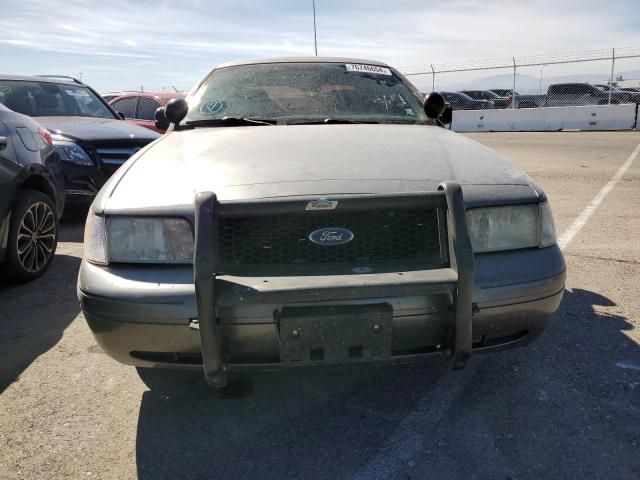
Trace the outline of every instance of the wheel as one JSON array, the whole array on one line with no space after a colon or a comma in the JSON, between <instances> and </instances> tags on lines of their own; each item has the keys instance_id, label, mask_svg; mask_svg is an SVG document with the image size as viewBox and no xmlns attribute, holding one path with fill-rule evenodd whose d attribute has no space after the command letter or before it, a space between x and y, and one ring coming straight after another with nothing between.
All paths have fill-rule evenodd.
<instances>
[{"instance_id":1,"label":"wheel","mask_svg":"<svg viewBox=\"0 0 640 480\"><path fill-rule=\"evenodd\" d=\"M54 256L58 239L58 220L54 203L52 199L41 192L30 190L25 190L19 194L12 209L5 262L5 268L13 279L25 282L39 277L47 270Z\"/></svg>"}]
</instances>

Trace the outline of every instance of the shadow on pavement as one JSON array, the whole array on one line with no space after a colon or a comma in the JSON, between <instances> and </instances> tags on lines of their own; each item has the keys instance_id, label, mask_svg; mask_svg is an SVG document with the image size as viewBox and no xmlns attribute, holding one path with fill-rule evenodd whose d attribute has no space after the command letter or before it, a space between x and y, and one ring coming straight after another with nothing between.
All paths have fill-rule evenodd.
<instances>
[{"instance_id":1,"label":"shadow on pavement","mask_svg":"<svg viewBox=\"0 0 640 480\"><path fill-rule=\"evenodd\" d=\"M0 393L19 378L20 374L39 356L57 344L63 332L78 314L80 310L75 291L77 274L81 259L74 256L56 254L48 271L40 278L27 284L15 285L0 282Z\"/></svg>"},{"instance_id":2,"label":"shadow on pavement","mask_svg":"<svg viewBox=\"0 0 640 480\"><path fill-rule=\"evenodd\" d=\"M72 205L65 208L65 212L61 221L61 225L59 237L59 242L83 243L84 227L88 211L88 206L80 205Z\"/></svg>"},{"instance_id":3,"label":"shadow on pavement","mask_svg":"<svg viewBox=\"0 0 640 480\"><path fill-rule=\"evenodd\" d=\"M550 478L584 477L625 478L624 473L639 475L640 382L639 374L616 367L617 360L640 363L639 346L622 333L631 326L623 317L597 312L598 306L611 306L613 302L595 293L582 290L567 291L558 315L544 336L529 347L483 356L473 377L447 405L444 413L424 400L440 381L463 382L461 374L447 371L442 358L414 366L308 371L291 371L280 374L261 374L239 379L234 398L220 398L206 386L201 373L140 370L141 377L151 389L143 394L138 422L136 459L139 479L176 478L351 478L384 449L390 453L389 463L398 462L393 478ZM402 444L419 444L419 454L406 457L393 443L400 437ZM415 427L408 433L416 438L402 438L408 416L423 420L426 428ZM426 427L433 417L438 419L434 427Z\"/></svg>"}]
</instances>

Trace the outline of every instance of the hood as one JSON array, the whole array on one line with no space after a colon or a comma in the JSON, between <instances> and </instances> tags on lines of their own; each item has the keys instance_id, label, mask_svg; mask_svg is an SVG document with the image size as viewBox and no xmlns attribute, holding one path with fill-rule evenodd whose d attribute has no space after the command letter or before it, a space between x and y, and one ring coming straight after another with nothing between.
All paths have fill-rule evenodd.
<instances>
[{"instance_id":1,"label":"hood","mask_svg":"<svg viewBox=\"0 0 640 480\"><path fill-rule=\"evenodd\" d=\"M531 194L535 193L527 176L493 151L466 137L438 127L419 125L335 125L265 126L204 128L169 133L129 160L112 178L102 191L101 205L108 210L135 209L192 204L197 191L213 191L223 201L281 197L360 193L389 193L434 191L441 182L451 180L470 185L499 185L524 186Z\"/></svg>"},{"instance_id":2,"label":"hood","mask_svg":"<svg viewBox=\"0 0 640 480\"><path fill-rule=\"evenodd\" d=\"M66 116L59 116L55 117L36 117L35 119L43 126L52 132L57 133L78 141L92 142L98 140L121 140L134 139L142 141L152 141L159 137L158 134L146 128L131 124L122 120L88 117Z\"/></svg>"}]
</instances>

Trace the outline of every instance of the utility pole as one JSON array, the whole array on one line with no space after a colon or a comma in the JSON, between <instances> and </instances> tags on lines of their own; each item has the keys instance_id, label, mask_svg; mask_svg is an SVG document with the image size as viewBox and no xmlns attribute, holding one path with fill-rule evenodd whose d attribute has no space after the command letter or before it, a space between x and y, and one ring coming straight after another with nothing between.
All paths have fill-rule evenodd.
<instances>
[{"instance_id":1,"label":"utility pole","mask_svg":"<svg viewBox=\"0 0 640 480\"><path fill-rule=\"evenodd\" d=\"M513 61L513 82L512 99L512 103L511 107L515 109L516 103L516 62L515 57L512 57Z\"/></svg>"},{"instance_id":2,"label":"utility pole","mask_svg":"<svg viewBox=\"0 0 640 480\"><path fill-rule=\"evenodd\" d=\"M318 56L317 43L317 36L316 21L316 17L315 0L312 0L313 13L314 31L314 42L315 56Z\"/></svg>"},{"instance_id":3,"label":"utility pole","mask_svg":"<svg viewBox=\"0 0 640 480\"><path fill-rule=\"evenodd\" d=\"M611 73L609 83L609 87L608 104L611 105L611 101L613 86L614 69L615 63L615 49L612 49Z\"/></svg>"},{"instance_id":4,"label":"utility pole","mask_svg":"<svg viewBox=\"0 0 640 480\"><path fill-rule=\"evenodd\" d=\"M432 92L436 91L435 90L435 71L433 65L433 64L430 65L432 72Z\"/></svg>"}]
</instances>

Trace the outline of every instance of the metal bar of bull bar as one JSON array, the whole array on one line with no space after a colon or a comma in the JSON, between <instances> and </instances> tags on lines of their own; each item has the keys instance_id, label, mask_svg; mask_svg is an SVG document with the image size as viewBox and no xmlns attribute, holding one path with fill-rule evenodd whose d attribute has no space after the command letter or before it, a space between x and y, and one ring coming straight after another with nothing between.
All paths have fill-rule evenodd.
<instances>
[{"instance_id":1,"label":"metal bar of bull bar","mask_svg":"<svg viewBox=\"0 0 640 480\"><path fill-rule=\"evenodd\" d=\"M194 275L199 327L205 378L208 384L215 388L221 388L225 386L227 381L225 367L223 360L220 335L217 323L216 310L215 274L219 269L219 227L216 212L217 202L216 195L211 192L201 192L196 195L195 227Z\"/></svg>"},{"instance_id":2,"label":"metal bar of bull bar","mask_svg":"<svg viewBox=\"0 0 640 480\"><path fill-rule=\"evenodd\" d=\"M220 269L219 216L239 212L238 205L225 205L225 212L218 211L220 206L214 193L210 192L200 192L196 195L195 206L195 231L194 278L198 312L198 318L204 370L206 381L215 388L221 388L226 385L227 377L216 313L216 274ZM462 191L460 185L455 182L443 182L438 188L438 194L444 194L447 211L447 231L450 265L457 272L458 280L454 295L455 320L453 325L450 349L451 355L451 368L462 369L471 355L472 345L472 296L474 273L473 251L467 229ZM370 205L374 208L384 208L384 204L391 201L414 202L416 194L402 194L398 196L385 196L357 195L347 197L352 203L348 208L352 208L356 205ZM268 211L275 212L289 211L294 203L299 204L298 200L293 202L275 202L269 206L262 204ZM431 197L433 203L433 193L429 194L417 194L427 200ZM252 209L252 213L264 213L257 209Z\"/></svg>"},{"instance_id":3,"label":"metal bar of bull bar","mask_svg":"<svg viewBox=\"0 0 640 480\"><path fill-rule=\"evenodd\" d=\"M472 349L472 301L474 278L474 256L466 221L466 216L461 186L456 182L444 182L437 188L445 192L448 214L448 232L451 267L457 272L458 280L455 298L455 321L453 345L450 365L452 369L463 369L470 357Z\"/></svg>"}]
</instances>

